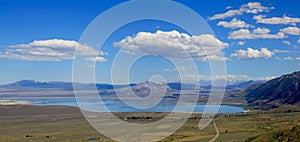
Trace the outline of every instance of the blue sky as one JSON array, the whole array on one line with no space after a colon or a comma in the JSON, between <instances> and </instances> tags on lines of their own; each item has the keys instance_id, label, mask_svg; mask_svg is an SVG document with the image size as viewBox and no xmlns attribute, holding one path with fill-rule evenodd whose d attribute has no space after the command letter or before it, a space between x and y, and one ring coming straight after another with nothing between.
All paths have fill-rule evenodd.
<instances>
[{"instance_id":1,"label":"blue sky","mask_svg":"<svg viewBox=\"0 0 300 142\"><path fill-rule=\"evenodd\" d=\"M121 48L131 53L127 56L135 55L146 51L148 46L136 44L136 40L140 40L138 33L153 34L153 38L161 39L163 35L177 34L182 35L186 33L183 29L173 24L155 20L138 21L124 26L116 31L105 43L100 53L87 46L77 43L86 27L100 14L106 10L125 1L93 0L86 1L82 0L58 0L45 1L35 0L18 1L12 0L2 0L0 7L0 49L1 83L7 83L25 79L30 79L42 81L72 81L72 47L79 44L81 54L94 61L94 57L98 54L96 66L96 82L110 83L110 69L116 54ZM209 1L189 0L175 1L190 8L202 16L214 32L216 37L212 40L209 36L193 35L203 39L209 38L211 42L220 42L220 48L223 53L227 68L228 78L234 80L261 79L267 79L298 70L300 66L300 16L299 1L295 0L281 1L253 1L213 0ZM178 74L171 63L161 57L152 56L143 58L136 63L131 70L130 77L130 82L139 82L148 80L154 75L161 75L169 82L178 80ZM201 58L194 58L199 72L199 79L207 79L210 73L209 64ZM167 47L156 47L161 56L168 56L173 57L174 54L168 54L178 45ZM133 41L127 41L119 47L114 45L128 36L132 37ZM179 67L183 70L189 70L189 65ZM138 50L133 50L129 45L139 46ZM155 54L151 49L149 54ZM122 76L122 71L117 74ZM201 51L195 51L195 55Z\"/></svg>"}]
</instances>

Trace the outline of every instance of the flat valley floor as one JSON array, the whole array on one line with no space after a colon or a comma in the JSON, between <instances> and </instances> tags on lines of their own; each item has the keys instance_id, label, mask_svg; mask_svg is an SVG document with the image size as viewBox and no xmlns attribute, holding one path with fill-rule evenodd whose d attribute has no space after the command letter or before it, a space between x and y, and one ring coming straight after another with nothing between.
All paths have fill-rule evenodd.
<instances>
[{"instance_id":1,"label":"flat valley floor","mask_svg":"<svg viewBox=\"0 0 300 142\"><path fill-rule=\"evenodd\" d=\"M33 141L34 142L51 142L55 141L59 142L108 141L106 142L114 141L98 133L84 118L78 108L59 106L0 106L0 141L7 142ZM219 135L215 141L220 142L236 141L235 142L244 141L248 142L253 141L261 142L278 141L300 141L300 112L291 110L282 110L263 112L258 111L252 112L233 114L221 114L216 116L215 120ZM212 139L216 136L216 130L212 122L205 129L201 130L198 129L199 119L191 119L194 117L201 116L201 114L193 114L193 117L187 121L187 123L176 132L170 136L160 141L163 142L206 142ZM124 118L135 118L126 120L132 123L149 123L160 119L164 117L167 113L115 113L116 116ZM151 116L151 120L147 118Z\"/></svg>"}]
</instances>

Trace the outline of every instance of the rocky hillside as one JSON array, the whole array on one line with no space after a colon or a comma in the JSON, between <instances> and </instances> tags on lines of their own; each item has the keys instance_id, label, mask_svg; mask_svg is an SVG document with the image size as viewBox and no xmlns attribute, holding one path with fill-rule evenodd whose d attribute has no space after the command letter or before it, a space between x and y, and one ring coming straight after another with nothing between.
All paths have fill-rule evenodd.
<instances>
[{"instance_id":1,"label":"rocky hillside","mask_svg":"<svg viewBox=\"0 0 300 142\"><path fill-rule=\"evenodd\" d=\"M300 71L290 74L284 75L278 78L276 78L265 83L261 85L252 86L250 87L246 90L246 99L249 105L255 108L263 109L267 109L276 108L282 105L293 105L299 102L300 100Z\"/></svg>"}]
</instances>

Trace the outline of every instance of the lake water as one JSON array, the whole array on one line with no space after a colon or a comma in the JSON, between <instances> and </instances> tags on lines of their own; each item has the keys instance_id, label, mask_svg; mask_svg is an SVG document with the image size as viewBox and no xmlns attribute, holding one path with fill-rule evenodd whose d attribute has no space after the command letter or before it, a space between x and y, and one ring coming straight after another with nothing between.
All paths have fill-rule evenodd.
<instances>
[{"instance_id":1,"label":"lake water","mask_svg":"<svg viewBox=\"0 0 300 142\"><path fill-rule=\"evenodd\" d=\"M159 104L152 108L148 109L138 109L128 106L122 102L118 100L114 100L107 98L102 98L102 102L100 103L98 99L92 99L90 98L86 99L81 99L85 102L80 104L80 108L91 111L106 112L108 108L109 112L172 112L175 106L179 106L180 110L179 112L192 112L187 110L189 110L195 106L188 103L180 104L178 104L163 100ZM59 97L55 98L43 97L29 98L25 97L27 98L1 98L1 100L8 100L27 101L31 103L32 105L43 106L57 105L60 106L68 106L79 107L77 103L75 98L63 98ZM209 105L208 108L207 112L210 112L210 110L218 109L219 106L220 108L218 112L219 113L234 113L243 112L246 110L240 107L225 105ZM199 105L196 105L193 112L204 112L205 109L207 105L203 105L197 104ZM105 105L105 110L104 108Z\"/></svg>"}]
</instances>

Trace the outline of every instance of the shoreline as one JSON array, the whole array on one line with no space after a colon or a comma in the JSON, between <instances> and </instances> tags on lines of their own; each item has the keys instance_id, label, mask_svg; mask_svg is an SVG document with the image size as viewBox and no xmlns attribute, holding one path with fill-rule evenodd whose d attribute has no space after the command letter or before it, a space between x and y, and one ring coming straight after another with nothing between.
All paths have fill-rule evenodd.
<instances>
[{"instance_id":1,"label":"shoreline","mask_svg":"<svg viewBox=\"0 0 300 142\"><path fill-rule=\"evenodd\" d=\"M93 111L82 109L77 106L63 105L42 105L24 104L18 104L4 105L0 104L0 110L1 108L18 107L31 107L50 108L69 108L78 109L80 112L83 111L95 113L121 113L119 114L125 113L129 113L135 114L133 113L148 114L165 113L165 114L174 113L183 113L198 114L202 114L205 112L195 112L197 111L189 112L181 112L163 111L155 111L151 112L145 111L146 112L138 111L111 111L105 112ZM242 112L236 112L218 113L214 114L216 115L220 115L229 114L227 115L234 114L240 114L249 112L253 112L253 110L244 109L243 107L244 111ZM208 115L211 113L205 113ZM226 103L227 106L231 106L229 105L227 105ZM221 104L224 105L225 105L225 104Z\"/></svg>"},{"instance_id":2,"label":"shoreline","mask_svg":"<svg viewBox=\"0 0 300 142\"><path fill-rule=\"evenodd\" d=\"M28 101L24 100L0 100L0 106L3 105L1 106L6 106L21 105L32 105L32 103Z\"/></svg>"},{"instance_id":3,"label":"shoreline","mask_svg":"<svg viewBox=\"0 0 300 142\"><path fill-rule=\"evenodd\" d=\"M37 97L31 98L23 97L25 98L16 97L18 98L11 97L9 98L0 98L0 105L22 105L43 106L69 106L77 108L79 108L76 98L68 97ZM218 112L215 114L230 114L243 113L248 111L248 108L241 104L237 103L212 104L198 103L197 103L193 111L190 111L190 109L178 111L176 112L195 113L203 113L207 109L207 105L209 105L209 108L216 109L214 108L219 107ZM161 108L162 111L159 110L161 109L150 109L142 110L131 108L124 109L120 109L114 108L109 111L104 110L103 112L133 112L133 113L138 112L167 112L167 113L174 112L172 107L174 107L179 103L173 103L175 104L171 105L165 109ZM84 108L80 108L80 109L88 111L97 112L101 112L102 109L98 110L93 108L94 106L98 104L91 104L92 107ZM188 102L185 104L180 104L178 105L182 105L183 108L187 107L191 107ZM50 99L73 99L71 100L72 101L68 100L63 101L57 100L54 101ZM47 99L45 100L39 100L39 98L43 99ZM154 106L159 108L163 106ZM111 106L105 106L109 108ZM86 98L90 98L88 97L83 97ZM1 99L5 99L6 100L1 100ZM223 110L222 112L222 108L223 106Z\"/></svg>"}]
</instances>

